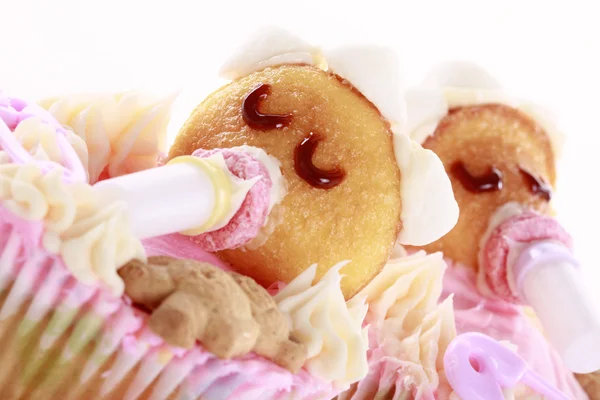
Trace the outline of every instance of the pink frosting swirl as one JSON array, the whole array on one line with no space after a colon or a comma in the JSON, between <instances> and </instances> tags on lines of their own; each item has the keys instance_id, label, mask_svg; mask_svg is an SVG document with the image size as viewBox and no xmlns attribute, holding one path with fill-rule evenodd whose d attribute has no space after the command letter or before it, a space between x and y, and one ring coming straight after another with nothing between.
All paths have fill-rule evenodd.
<instances>
[{"instance_id":1,"label":"pink frosting swirl","mask_svg":"<svg viewBox=\"0 0 600 400\"><path fill-rule=\"evenodd\" d=\"M532 243L537 241L550 240L563 244L567 248L573 248L572 238L556 219L527 210L518 215L504 221L491 231L487 239L482 244L480 259L481 272L484 276L485 284L497 297L516 304L523 304L523 300L514 285L511 278L509 256L511 252L520 245Z\"/></svg>"},{"instance_id":2,"label":"pink frosting swirl","mask_svg":"<svg viewBox=\"0 0 600 400\"><path fill-rule=\"evenodd\" d=\"M69 143L66 138L67 131L45 110L37 105L18 98L9 97L0 92L0 148L7 153L14 163L22 164L27 163L35 163L45 171L55 168L57 164L51 161L45 161L35 160L32 155L27 152L12 133L21 122L29 118L37 118L56 129L56 136L63 158L63 165L66 169L63 177L68 181L74 181L87 182L87 175L85 169L75 151Z\"/></svg>"}]
</instances>

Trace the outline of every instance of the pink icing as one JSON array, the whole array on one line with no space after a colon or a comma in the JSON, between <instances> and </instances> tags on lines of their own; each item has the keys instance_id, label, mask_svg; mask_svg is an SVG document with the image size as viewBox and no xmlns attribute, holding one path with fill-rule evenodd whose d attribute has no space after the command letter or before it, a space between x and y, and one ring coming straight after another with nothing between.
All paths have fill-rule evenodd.
<instances>
[{"instance_id":1,"label":"pink icing","mask_svg":"<svg viewBox=\"0 0 600 400\"><path fill-rule=\"evenodd\" d=\"M272 184L269 174L265 166L250 155L239 151L228 149L220 149L208 150L198 149L192 155L201 158L206 158L216 154L221 154L225 160L228 169L237 177L247 180L257 177L261 177L252 187L246 196L240 208L227 225L220 229L193 237L193 241L204 250L213 252L228 249L233 249L243 246L258 235L259 231L266 221L269 210L270 191Z\"/></svg>"},{"instance_id":2,"label":"pink icing","mask_svg":"<svg viewBox=\"0 0 600 400\"><path fill-rule=\"evenodd\" d=\"M537 374L541 375L547 382L565 393L571 398L577 400L587 400L588 397L577 382L572 373L564 366L560 357L540 331L533 325L532 320L525 315L523 308L505 301L486 298L481 295L476 286L476 277L474 272L470 269L460 265L453 265L449 262L450 266L446 272L441 300L452 294L454 295L454 309L457 333L476 332L482 333L501 341L505 340L517 346L517 352Z\"/></svg>"},{"instance_id":3,"label":"pink icing","mask_svg":"<svg viewBox=\"0 0 600 400\"><path fill-rule=\"evenodd\" d=\"M275 296L276 295L287 286L286 285L285 283L281 281L279 281L272 283L267 289L267 290L271 296Z\"/></svg>"},{"instance_id":4,"label":"pink icing","mask_svg":"<svg viewBox=\"0 0 600 400\"><path fill-rule=\"evenodd\" d=\"M437 389L418 384L418 382L427 382L428 378L422 366L399 358L394 356L390 356L386 350L387 343L380 343L378 339L379 333L375 327L371 326L369 330L369 348L368 353L369 371L366 377L359 381L354 388L340 396L340 400L369 400L375 398L403 399L410 394L410 399L419 400L447 400L451 389L441 378Z\"/></svg>"},{"instance_id":5,"label":"pink icing","mask_svg":"<svg viewBox=\"0 0 600 400\"><path fill-rule=\"evenodd\" d=\"M64 276L66 269L56 255L47 253L40 244L43 233L43 223L23 220L0 206L0 259L4 262L0 277L7 282L1 287L11 289L1 309L15 312L27 298L33 296L36 310L28 310L26 315L32 318L34 323L48 313L54 313L53 319L61 320L60 313L64 313L60 332L45 332L37 346L42 350L62 334L70 334L66 327L84 322L74 318L76 313L83 315L96 315L104 319L103 326L97 334L97 347L94 353L101 355L100 361L88 360L81 378L86 380L100 368L94 362L105 362L113 352L118 352L117 359L121 364L105 373L106 383L118 383L123 376L110 374L129 371L136 365L141 365L140 371L152 371L163 388L174 390L183 379L182 387L194 395L217 394L222 398L243 398L258 387L265 393L272 393L275 397L314 398L331 398L339 392L328 382L324 382L303 370L295 375L271 362L254 354L232 360L221 360L199 346L189 351L167 345L147 328L147 315L135 310L126 298L116 298L103 288L84 285L69 276L51 281L43 280L47 276ZM66 180L85 180L85 171L73 149L66 141L64 128L45 111L34 104L0 94L0 147L17 163L36 163L46 171L57 166L53 163L36 161L15 139L12 132L24 118L36 117L55 128L62 153ZM187 237L178 235L169 236L147 240L144 244L150 255L166 255L189 258L213 263L224 269L229 268L213 255L201 250ZM266 217L270 179L262 179L252 190L232 226L243 234L250 232L249 225L261 227ZM267 170L255 160L239 160L235 154L225 158L235 174L248 178L258 174L268 178ZM130 389L130 393L140 393L153 381L146 376L136 376ZM164 371L177 370L183 358L191 368L191 373L184 377L161 374ZM155 364L165 350L171 355L164 365ZM44 300L55 303L54 307L40 307L39 303ZM74 336L68 342L83 346ZM43 285L44 289L37 300L37 288ZM82 326L78 331L94 334ZM226 236L232 233L224 230L218 234ZM10 282L25 282L10 286ZM110 391L110 386L103 389Z\"/></svg>"},{"instance_id":6,"label":"pink icing","mask_svg":"<svg viewBox=\"0 0 600 400\"><path fill-rule=\"evenodd\" d=\"M224 270L231 270L231 268L216 256L199 248L196 244L192 242L190 237L178 234L172 234L143 240L142 242L148 256L166 256L183 259L191 259L203 262L207 262L217 266Z\"/></svg>"},{"instance_id":7,"label":"pink icing","mask_svg":"<svg viewBox=\"0 0 600 400\"><path fill-rule=\"evenodd\" d=\"M92 297L96 293L97 289L94 287L89 286L79 283L76 279L71 276L68 282L63 286L61 294L62 294L62 303L66 308L75 309L81 307L81 305L87 303Z\"/></svg>"},{"instance_id":8,"label":"pink icing","mask_svg":"<svg viewBox=\"0 0 600 400\"><path fill-rule=\"evenodd\" d=\"M509 279L507 268L509 252L515 243L528 243L543 240L554 240L563 244L568 247L572 247L572 239L562 226L553 218L540 215L531 211L529 211L505 221L496 227L486 242L482 244L481 255L482 262L481 264L482 270L485 274L485 280L488 286L496 296L514 303L522 303L520 296L514 291Z\"/></svg>"},{"instance_id":9,"label":"pink icing","mask_svg":"<svg viewBox=\"0 0 600 400\"><path fill-rule=\"evenodd\" d=\"M147 323L148 316L132 307L128 299L114 297L102 287L83 285L70 275L57 255L49 253L42 248L43 223L19 218L0 205L0 290L8 288L9 292L1 307L3 312L15 313L30 296L35 299L26 314L29 322L35 324L49 313L53 314L52 321L60 321L59 331L44 332L39 343L31 344L42 350L49 347L61 334L71 335L68 341L76 346L69 350L71 356L91 340L96 340L95 359L90 357L82 371L81 380L88 380L114 353L116 365L104 374L105 384L102 390L108 393L136 364L140 367L128 393L141 393L156 378L161 391L157 399L166 397L182 383L182 397L200 395L225 399L249 398L259 388L263 393L272 393L274 398L292 398L303 399L330 398L340 392L329 382L325 382L303 370L297 374L293 374L270 361L253 354L231 360L221 360L198 345L192 350L170 347L149 330ZM85 169L64 136L66 131L49 113L34 104L0 94L0 149L6 152L15 163L35 163L46 171L56 167L56 163L36 161L20 144L11 132L25 119L35 117L52 126L57 131L57 140L63 156L62 163L66 169L64 179L86 181ZM238 233L235 240L245 240L245 235L252 238L265 222L268 205L268 195L271 183L265 167L250 156L226 153L226 160L233 173L244 178L262 175L263 179L256 183L229 227ZM180 235L171 235L147 240L143 242L149 255L166 255L193 259L212 263L224 269L230 269L215 256L201 250L187 237ZM97 316L104 320L99 332L94 331L94 326L85 326L84 321L74 315ZM233 232L226 227L213 234L215 242L229 242ZM78 332L88 335L83 343L74 335ZM183 366L190 369L182 376L175 373ZM40 302L54 303L52 307L41 307ZM62 279L48 280L44 278L58 276ZM79 328L69 330L69 326Z\"/></svg>"},{"instance_id":10,"label":"pink icing","mask_svg":"<svg viewBox=\"0 0 600 400\"><path fill-rule=\"evenodd\" d=\"M0 238L0 246L4 247L9 237L8 232L14 231L18 233L21 240L25 242L25 244L28 248L32 247L36 247L40 245L42 236L44 231L43 223L38 221L25 221L3 207L0 207L0 221L4 222L0 231L4 234Z\"/></svg>"},{"instance_id":11,"label":"pink icing","mask_svg":"<svg viewBox=\"0 0 600 400\"><path fill-rule=\"evenodd\" d=\"M95 339L88 337L87 341L96 340L95 354L103 356L88 360L79 379L88 379L102 367L93 363L103 363L110 359L109 355L116 354L116 360L121 363L121 369L115 367L105 373L105 383L119 383L122 377L119 373L133 371L132 367L145 365L157 374L155 378L163 389L174 390L181 384L184 396L188 391L192 394L207 394L218 393L224 399L252 398L259 388L263 393L272 393L274 399L282 398L312 399L331 398L340 392L329 382L325 382L303 370L298 374L293 374L271 362L254 354L231 360L221 360L198 345L191 351L166 345L161 338L151 332L147 325L147 315L133 308L125 298L116 298L102 288L86 286L71 278L54 281L44 281L44 286L53 286L51 292L60 294L55 306L47 311L56 315L68 309L102 317L104 322ZM0 243L0 257L9 268L8 280L17 281L43 282L49 268L65 269L63 265L55 262L56 256L48 253L38 245L40 234L39 223L27 221L15 216L0 206L0 232L8 234L8 240L4 235ZM163 254L189 257L203 261L214 262L224 268L228 268L213 255L200 251L186 238L188 245L181 245L181 237L149 240L147 246L150 254ZM50 335L44 334L37 345L40 349L47 348L59 335L70 334L66 324L61 332ZM153 380L143 376L136 376L131 386L131 391L141 393ZM19 237L18 250L13 255L6 252L10 237ZM172 372L179 369L184 358L191 372L183 377ZM24 260L40 259L36 266L25 271L22 267ZM155 364L164 351L171 355L162 365ZM34 305L37 294L32 284L23 299L34 296ZM22 303L9 304L5 301L1 308L12 307L18 309ZM82 320L74 319L67 322L71 327L77 325ZM12 285L7 298L13 298L16 285ZM41 319L43 315L28 312L27 315ZM7 268L1 268L0 275L6 275ZM70 342L78 344L77 338L71 337ZM77 351L84 344L79 344L73 351Z\"/></svg>"},{"instance_id":12,"label":"pink icing","mask_svg":"<svg viewBox=\"0 0 600 400\"><path fill-rule=\"evenodd\" d=\"M587 396L569 370L564 366L560 357L540 331L525 314L523 307L499 299L485 298L476 287L476 275L472 270L446 260L449 266L444 277L443 293L440 297L440 303L452 294L457 333L476 332L483 333L497 340L507 340L518 347L517 352L531 367L533 371L540 375L550 384L562 391L574 400L589 400ZM365 400L394 393L399 398L407 394L416 400L450 400L452 389L442 373L438 374L440 381L437 389L413 385L418 381L427 381L421 367L388 355L386 351L386 344L378 342L378 333L375 326L369 328L369 338L370 348L368 352L369 374L356 385L354 390L342 394L339 400ZM517 396L517 399L524 399L528 397Z\"/></svg>"},{"instance_id":13,"label":"pink icing","mask_svg":"<svg viewBox=\"0 0 600 400\"><path fill-rule=\"evenodd\" d=\"M160 152L157 157L157 166L163 166L168 160L168 155L162 152Z\"/></svg>"},{"instance_id":14,"label":"pink icing","mask_svg":"<svg viewBox=\"0 0 600 400\"><path fill-rule=\"evenodd\" d=\"M68 142L65 136L67 132L48 112L34 103L29 103L23 100L6 96L0 91L0 148L8 154L14 163L35 163L46 171L56 167L56 164L52 162L35 160L21 145L11 133L22 121L33 117L38 118L55 129L57 134L56 138L63 157L63 163L66 168L64 178L68 181L87 181L87 174L83 165L74 150Z\"/></svg>"}]
</instances>

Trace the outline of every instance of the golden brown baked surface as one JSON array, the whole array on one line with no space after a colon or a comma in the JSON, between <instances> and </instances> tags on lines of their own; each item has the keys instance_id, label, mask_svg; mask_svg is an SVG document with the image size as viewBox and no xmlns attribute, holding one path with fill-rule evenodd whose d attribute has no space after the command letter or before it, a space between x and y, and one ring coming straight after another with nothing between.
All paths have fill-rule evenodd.
<instances>
[{"instance_id":1,"label":"golden brown baked surface","mask_svg":"<svg viewBox=\"0 0 600 400\"><path fill-rule=\"evenodd\" d=\"M345 260L353 261L341 271L344 275L343 290L347 298L356 293L376 275L387 260L400 228L401 203L400 192L400 174L395 160L391 132L387 122L373 105L349 85L334 75L310 66L286 65L257 72L233 82L213 93L197 107L181 130L170 151L169 158L193 153L198 148L207 149L248 145L261 148L281 162L282 172L288 184L288 192L279 207L283 207L283 219L265 243L256 250L226 250L218 255L242 274L252 277L265 286L277 281L289 282L314 262L319 264L318 275L319 279L335 263ZM338 168L344 171L345 176L341 184L329 189L314 188L298 176L294 166L294 150L311 132L322 137L312 159L316 167L327 170ZM291 123L286 127L264 130L250 128L242 116L242 105L245 97L261 84L269 84L272 92L260 103L260 113L292 114Z\"/></svg>"},{"instance_id":2,"label":"golden brown baked surface","mask_svg":"<svg viewBox=\"0 0 600 400\"><path fill-rule=\"evenodd\" d=\"M463 107L452 110L438 125L435 133L426 140L424 147L432 150L440 157L451 180L455 196L459 206L460 214L458 222L452 230L438 241L423 247L428 252L442 251L447 257L472 267L476 267L480 241L487 228L490 218L499 207L509 202L515 201L534 208L543 213L549 212L549 203L542 196L533 194L520 168L554 186L556 177L555 161L550 139L544 130L525 114L511 107L497 104ZM469 174L478 177L485 176L493 166L502 173L502 190L477 193L470 192L451 170L456 162L462 162Z\"/></svg>"}]
</instances>

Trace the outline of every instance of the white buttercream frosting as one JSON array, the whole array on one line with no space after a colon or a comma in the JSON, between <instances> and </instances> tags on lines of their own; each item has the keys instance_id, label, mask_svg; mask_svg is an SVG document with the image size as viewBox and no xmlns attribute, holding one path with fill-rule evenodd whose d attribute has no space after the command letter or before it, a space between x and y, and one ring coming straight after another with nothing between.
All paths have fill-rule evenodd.
<instances>
[{"instance_id":1,"label":"white buttercream frosting","mask_svg":"<svg viewBox=\"0 0 600 400\"><path fill-rule=\"evenodd\" d=\"M216 165L226 176L232 189L231 191L230 206L225 214L215 225L211 226L207 232L215 231L220 229L227 225L239 210L248 193L260 178L259 176L246 180L236 177L228 168L224 158L222 154L218 153L206 158Z\"/></svg>"},{"instance_id":2,"label":"white buttercream frosting","mask_svg":"<svg viewBox=\"0 0 600 400\"><path fill-rule=\"evenodd\" d=\"M405 117L405 110L401 84L399 60L393 49L377 46L348 46L324 50L305 41L282 29L274 27L268 27L259 30L246 41L222 67L220 73L222 77L233 80L268 67L289 64L308 64L324 68L337 74L349 82L371 101L390 122L394 126L403 124Z\"/></svg>"},{"instance_id":3,"label":"white buttercream frosting","mask_svg":"<svg viewBox=\"0 0 600 400\"><path fill-rule=\"evenodd\" d=\"M330 269L321 280L313 284L318 266L314 264L297 277L274 297L280 310L287 318L292 329L292 336L301 343L307 344L308 356L305 368L314 375L328 381L333 381L337 386L344 388L366 376L368 371L367 352L369 346L367 328L362 327L367 310L364 299L355 299L350 303L346 303L340 287L342 277L338 271L349 262L341 262Z\"/></svg>"},{"instance_id":4,"label":"white buttercream frosting","mask_svg":"<svg viewBox=\"0 0 600 400\"><path fill-rule=\"evenodd\" d=\"M443 275L446 268L442 253L427 254L424 250L413 254L393 259L386 264L381 272L359 293L359 298L366 295L366 300L369 305L368 320L380 322L390 318L401 318L406 331L412 331L420 324L426 314L433 310L436 306L442 291Z\"/></svg>"},{"instance_id":5,"label":"white buttercream frosting","mask_svg":"<svg viewBox=\"0 0 600 400\"><path fill-rule=\"evenodd\" d=\"M500 82L487 71L475 64L466 62L452 62L437 65L433 68L424 80L422 86L430 88L451 87L473 88L473 83L476 82L478 88L486 90L499 90L503 88Z\"/></svg>"},{"instance_id":6,"label":"white buttercream frosting","mask_svg":"<svg viewBox=\"0 0 600 400\"><path fill-rule=\"evenodd\" d=\"M383 350L385 357L383 362L396 367L401 371L396 382L386 382L392 386L396 386L396 392L404 390L413 393L432 393L442 385L446 384L443 373L443 356L447 347L456 335L452 301L451 296L440 304L437 304L442 291L443 276L446 266L441 253L427 254L423 250L415 254L390 260L381 272L358 295L366 298L369 308L366 319L375 335L376 347Z\"/></svg>"},{"instance_id":7,"label":"white buttercream frosting","mask_svg":"<svg viewBox=\"0 0 600 400\"><path fill-rule=\"evenodd\" d=\"M241 249L254 250L262 246L268 239L278 225L283 221L284 215L284 208L280 204L287 192L287 183L281 172L281 164L278 159L268 154L262 149L255 147L245 145L232 148L248 153L263 164L267 170L272 184L270 191L268 214L265 223L256 236L252 240L242 247Z\"/></svg>"},{"instance_id":8,"label":"white buttercream frosting","mask_svg":"<svg viewBox=\"0 0 600 400\"><path fill-rule=\"evenodd\" d=\"M459 212L458 204L455 199L451 184L441 161L431 150L425 149L405 135L398 134L394 136L394 148L397 162L400 168L402 181L401 192L403 201L401 218L403 226L398 238L398 243L406 245L425 245L438 239L452 229L458 220Z\"/></svg>"},{"instance_id":9,"label":"white buttercream frosting","mask_svg":"<svg viewBox=\"0 0 600 400\"><path fill-rule=\"evenodd\" d=\"M425 245L440 238L452 228L458 219L458 210L451 187L450 181L436 155L423 149L418 143L411 143L406 136L400 136L406 132L406 106L401 92L402 86L398 57L394 51L385 47L360 45L340 47L323 51L283 30L276 28L265 28L260 30L247 41L222 68L221 75L228 79L236 79L267 67L288 64L311 64L335 73L349 82L374 104L385 118L389 121L395 137L394 142L397 161L402 177L402 197L403 203L401 243L409 245Z\"/></svg>"},{"instance_id":10,"label":"white buttercream frosting","mask_svg":"<svg viewBox=\"0 0 600 400\"><path fill-rule=\"evenodd\" d=\"M58 167L45 174L34 163L21 165L17 164L0 164L0 201L4 207L23 219L30 221L43 221L45 229L42 239L42 246L51 253L60 255L67 269L79 280L85 284L92 285L102 283L112 291L115 296L119 296L123 293L124 285L116 269L133 259L146 260L145 251L140 241L132 235L128 222L127 207L124 203L99 204L92 187L84 183L65 184L62 179L63 172Z\"/></svg>"},{"instance_id":11,"label":"white buttercream frosting","mask_svg":"<svg viewBox=\"0 0 600 400\"><path fill-rule=\"evenodd\" d=\"M89 153L89 159L87 166L90 183L95 183L103 173L113 177L142 170L156 166L159 153L166 151L166 138L172 103L175 99L175 95L159 98L152 97L135 91L116 94L89 94L71 95L43 100L39 104L48 110L61 124L65 125L83 139L87 145Z\"/></svg>"},{"instance_id":12,"label":"white buttercream frosting","mask_svg":"<svg viewBox=\"0 0 600 400\"><path fill-rule=\"evenodd\" d=\"M318 64L320 57L320 49L284 30L276 27L262 27L246 40L222 66L220 70L220 76L226 79L233 80L263 69L267 67L288 64Z\"/></svg>"},{"instance_id":13,"label":"white buttercream frosting","mask_svg":"<svg viewBox=\"0 0 600 400\"><path fill-rule=\"evenodd\" d=\"M14 214L28 221L43 221L45 228L42 239L42 245L48 252L59 255L69 271L82 282L89 285L104 284L117 296L121 295L124 288L123 283L117 272L117 268L133 259L145 260L146 256L141 242L132 235L129 223L126 204L121 202L99 203L97 196L90 185L80 182L67 184L62 179L64 171L60 167L63 163L61 150L57 141L57 134L54 128L34 116L21 122L15 129L13 133L25 150L32 154L35 161L54 161L58 166L46 173L34 162L26 165L12 164L9 156L0 150L0 203ZM71 132L67 132L65 137L84 164L87 159L87 149L83 140Z\"/></svg>"},{"instance_id":14,"label":"white buttercream frosting","mask_svg":"<svg viewBox=\"0 0 600 400\"><path fill-rule=\"evenodd\" d=\"M394 131L401 131L406 118L404 100L400 93L402 86L400 74L401 67L396 52L390 48L371 45L354 45L341 47L325 51L324 55L328 69L334 72L348 81L378 108L382 115L388 119Z\"/></svg>"},{"instance_id":15,"label":"white buttercream frosting","mask_svg":"<svg viewBox=\"0 0 600 400\"><path fill-rule=\"evenodd\" d=\"M275 205L279 204L287 192L286 182L281 172L281 164L277 158L269 155L262 149L246 145L232 148L232 149L242 151L247 153L263 164L267 171L272 184L270 192L269 207L269 213Z\"/></svg>"},{"instance_id":16,"label":"white buttercream frosting","mask_svg":"<svg viewBox=\"0 0 600 400\"><path fill-rule=\"evenodd\" d=\"M57 137L60 133L56 132L55 128L36 117L30 117L20 122L14 130L13 134L17 139L23 148L31 154L35 160L42 161L52 161L58 164L65 166L61 149ZM86 144L82 139L72 132L67 130L65 133L66 142L73 148L83 165L87 165L88 155ZM8 154L4 152L0 152L0 162L4 163L9 162L9 158Z\"/></svg>"},{"instance_id":17,"label":"white buttercream frosting","mask_svg":"<svg viewBox=\"0 0 600 400\"><path fill-rule=\"evenodd\" d=\"M530 117L540 125L549 136L556 156L560 155L564 138L557 126L557 122L550 111L540 106L513 96L504 91L498 80L476 64L465 62L448 62L435 67L428 75L420 86L407 90L405 95L407 114L406 132L417 142L422 143L434 132L439 122L447 113L450 108L464 106L496 103L508 105L521 111Z\"/></svg>"}]
</instances>

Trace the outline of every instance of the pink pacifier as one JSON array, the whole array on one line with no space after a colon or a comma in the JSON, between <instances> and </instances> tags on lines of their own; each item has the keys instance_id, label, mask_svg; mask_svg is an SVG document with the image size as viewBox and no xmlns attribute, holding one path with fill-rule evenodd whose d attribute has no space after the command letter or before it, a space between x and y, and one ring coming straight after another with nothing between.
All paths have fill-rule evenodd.
<instances>
[{"instance_id":1,"label":"pink pacifier","mask_svg":"<svg viewBox=\"0 0 600 400\"><path fill-rule=\"evenodd\" d=\"M444 362L445 372L449 383L457 395L464 400L505 400L501 389L513 387L520 382L528 386L550 400L570 400L566 395L548 383L531 369L523 359L504 345L488 336L479 333L471 332L457 336L450 344L444 356Z\"/></svg>"}]
</instances>

